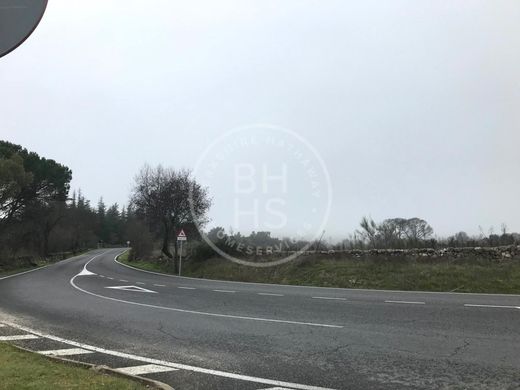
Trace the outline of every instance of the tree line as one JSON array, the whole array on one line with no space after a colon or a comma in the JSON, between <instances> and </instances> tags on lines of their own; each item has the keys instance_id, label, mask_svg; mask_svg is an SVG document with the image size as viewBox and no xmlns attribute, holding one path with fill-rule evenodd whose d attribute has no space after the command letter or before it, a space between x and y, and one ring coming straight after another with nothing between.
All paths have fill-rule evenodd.
<instances>
[{"instance_id":1,"label":"tree line","mask_svg":"<svg viewBox=\"0 0 520 390\"><path fill-rule=\"evenodd\" d=\"M211 205L208 189L200 185L188 170L145 166L137 173L127 207L116 204L106 205L102 198L93 206L80 190L70 193L72 170L54 160L43 157L20 146L0 140L0 264L19 258L43 257L62 252L78 252L84 249L99 246L123 246L130 240L132 248L131 258L148 258L156 245L163 256L177 269L178 246L174 236L183 228L192 241L200 241L198 247L200 256L213 256L213 252L200 238L198 227L204 227L208 221L207 214ZM212 241L228 250L239 242L255 247L259 246L276 248L280 250L299 250L305 247L310 250L433 247L454 246L494 246L520 244L520 235L507 232L507 227L503 225L499 234L492 232L471 237L463 231L446 238L435 237L433 228L422 218L394 218L376 222L371 217L364 217L356 231L339 243L334 243L318 240L312 242L292 239L288 237L278 238L265 231L253 232L247 236L217 226L206 233Z\"/></svg>"},{"instance_id":2,"label":"tree line","mask_svg":"<svg viewBox=\"0 0 520 390\"><path fill-rule=\"evenodd\" d=\"M0 262L7 262L13 259L23 258L46 257L52 254L63 252L76 252L102 244L122 245L128 235L129 225L133 218L130 211L115 204L108 206L100 198L97 207L93 207L80 191L70 194L70 182L72 178L72 171L67 167L51 159L45 158L20 146L4 141L0 141Z\"/></svg>"}]
</instances>

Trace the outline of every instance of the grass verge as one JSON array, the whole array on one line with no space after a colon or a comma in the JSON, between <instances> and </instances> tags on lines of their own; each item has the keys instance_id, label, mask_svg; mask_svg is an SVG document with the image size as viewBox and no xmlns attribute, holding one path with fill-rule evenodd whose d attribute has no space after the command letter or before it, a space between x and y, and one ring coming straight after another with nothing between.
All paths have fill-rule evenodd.
<instances>
[{"instance_id":1,"label":"grass verge","mask_svg":"<svg viewBox=\"0 0 520 390\"><path fill-rule=\"evenodd\" d=\"M60 257L50 257L52 258L44 259L41 258L33 260L31 265L15 266L13 268L9 267L5 269L6 265L0 265L0 278L18 273L35 269L61 261L65 259ZM69 257L65 258L79 256L86 253L91 250L89 249L82 251L75 254L71 253Z\"/></svg>"},{"instance_id":2,"label":"grass verge","mask_svg":"<svg viewBox=\"0 0 520 390\"><path fill-rule=\"evenodd\" d=\"M0 343L0 389L36 389L40 390L81 389L143 390L147 387L131 380L99 373L86 369L72 366L65 363L55 362L37 354L23 351L6 344Z\"/></svg>"},{"instance_id":3,"label":"grass verge","mask_svg":"<svg viewBox=\"0 0 520 390\"><path fill-rule=\"evenodd\" d=\"M396 259L369 259L329 258L325 255L303 257L283 265L265 268L256 268L239 265L224 259L214 258L203 261L183 261L183 276L236 281L331 287L425 291L520 294L520 260L510 259L501 261L440 259L428 261ZM127 253L119 258L121 262L146 270L165 273L173 273L171 266L161 261L129 261Z\"/></svg>"}]
</instances>

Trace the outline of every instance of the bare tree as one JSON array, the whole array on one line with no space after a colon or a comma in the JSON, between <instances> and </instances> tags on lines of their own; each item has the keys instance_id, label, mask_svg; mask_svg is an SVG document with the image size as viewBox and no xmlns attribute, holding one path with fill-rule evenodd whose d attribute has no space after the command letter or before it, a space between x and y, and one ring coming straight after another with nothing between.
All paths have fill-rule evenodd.
<instances>
[{"instance_id":1,"label":"bare tree","mask_svg":"<svg viewBox=\"0 0 520 390\"><path fill-rule=\"evenodd\" d=\"M418 218L412 218L407 220L407 227L405 233L408 239L412 244L416 244L420 241L430 238L433 234L433 229L425 220Z\"/></svg>"},{"instance_id":2,"label":"bare tree","mask_svg":"<svg viewBox=\"0 0 520 390\"><path fill-rule=\"evenodd\" d=\"M131 204L137 216L145 220L153 230L159 231L162 236L162 251L169 259L174 258L174 268L177 269L177 243L175 239L175 253L171 253L169 248L172 235L186 225L196 223L202 226L207 220L206 214L212 204L206 188L201 186L191 175L190 171L185 169L177 170L170 168L165 168L159 165L155 169L145 164L135 178L135 183L131 197ZM192 201L190 206L190 196Z\"/></svg>"}]
</instances>

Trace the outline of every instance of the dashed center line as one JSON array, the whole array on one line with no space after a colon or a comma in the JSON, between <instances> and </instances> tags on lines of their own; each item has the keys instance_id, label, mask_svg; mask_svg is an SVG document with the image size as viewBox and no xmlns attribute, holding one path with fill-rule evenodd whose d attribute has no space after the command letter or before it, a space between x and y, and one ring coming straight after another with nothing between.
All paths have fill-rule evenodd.
<instances>
[{"instance_id":1,"label":"dashed center line","mask_svg":"<svg viewBox=\"0 0 520 390\"><path fill-rule=\"evenodd\" d=\"M346 298L336 297L325 297L319 296L315 296L311 298L313 299L317 299L332 300L339 300L344 301L348 300Z\"/></svg>"},{"instance_id":2,"label":"dashed center line","mask_svg":"<svg viewBox=\"0 0 520 390\"><path fill-rule=\"evenodd\" d=\"M385 303L389 303L404 304L410 304L425 305L425 302L415 301L401 301L385 300Z\"/></svg>"},{"instance_id":3,"label":"dashed center line","mask_svg":"<svg viewBox=\"0 0 520 390\"><path fill-rule=\"evenodd\" d=\"M215 289L217 290L211 290L215 292L228 293L236 293L236 291L230 290L221 290Z\"/></svg>"},{"instance_id":4,"label":"dashed center line","mask_svg":"<svg viewBox=\"0 0 520 390\"><path fill-rule=\"evenodd\" d=\"M136 284L145 285L145 283L143 282L136 282Z\"/></svg>"},{"instance_id":5,"label":"dashed center line","mask_svg":"<svg viewBox=\"0 0 520 390\"><path fill-rule=\"evenodd\" d=\"M114 279L113 277L107 277L107 279L111 280L115 280Z\"/></svg>"},{"instance_id":6,"label":"dashed center line","mask_svg":"<svg viewBox=\"0 0 520 390\"><path fill-rule=\"evenodd\" d=\"M119 280L119 281L124 282L128 282L128 280L120 279Z\"/></svg>"},{"instance_id":7,"label":"dashed center line","mask_svg":"<svg viewBox=\"0 0 520 390\"><path fill-rule=\"evenodd\" d=\"M162 287L167 287L165 285L161 284L153 284L153 286Z\"/></svg>"},{"instance_id":8,"label":"dashed center line","mask_svg":"<svg viewBox=\"0 0 520 390\"><path fill-rule=\"evenodd\" d=\"M98 275L99 277L104 278L106 277L103 275Z\"/></svg>"},{"instance_id":9,"label":"dashed center line","mask_svg":"<svg viewBox=\"0 0 520 390\"><path fill-rule=\"evenodd\" d=\"M258 295L267 296L275 296L280 297L284 296L284 294L268 293L257 293Z\"/></svg>"},{"instance_id":10,"label":"dashed center line","mask_svg":"<svg viewBox=\"0 0 520 390\"><path fill-rule=\"evenodd\" d=\"M182 289L193 290L197 289L193 287L180 286L176 288Z\"/></svg>"},{"instance_id":11,"label":"dashed center line","mask_svg":"<svg viewBox=\"0 0 520 390\"><path fill-rule=\"evenodd\" d=\"M475 307L494 308L501 308L516 309L520 309L520 306L514 306L500 305L496 305L478 304L464 304L465 307Z\"/></svg>"}]
</instances>

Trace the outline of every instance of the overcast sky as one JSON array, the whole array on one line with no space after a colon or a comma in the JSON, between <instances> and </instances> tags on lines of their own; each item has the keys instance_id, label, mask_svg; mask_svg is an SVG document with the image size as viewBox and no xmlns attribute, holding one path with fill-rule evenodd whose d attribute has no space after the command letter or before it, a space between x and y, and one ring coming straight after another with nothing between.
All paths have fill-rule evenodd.
<instances>
[{"instance_id":1,"label":"overcast sky","mask_svg":"<svg viewBox=\"0 0 520 390\"><path fill-rule=\"evenodd\" d=\"M391 217L420 217L429 221L438 235L464 230L476 234L480 224L486 231L505 222L511 230L520 231L520 1L306 1L302 0L214 1L89 1L52 0L36 32L20 48L0 59L0 137L67 165L73 170L73 188L80 188L94 203L102 195L107 203L126 203L134 175L143 163L193 168L206 147L225 131L252 123L268 123L288 128L305 138L321 155L330 174L333 198L330 216L325 228L327 237L339 238L354 230L363 215L371 215L376 221ZM225 213L226 205L216 204L211 213L215 223ZM304 210L310 206L297 196L292 200Z\"/></svg>"}]
</instances>

